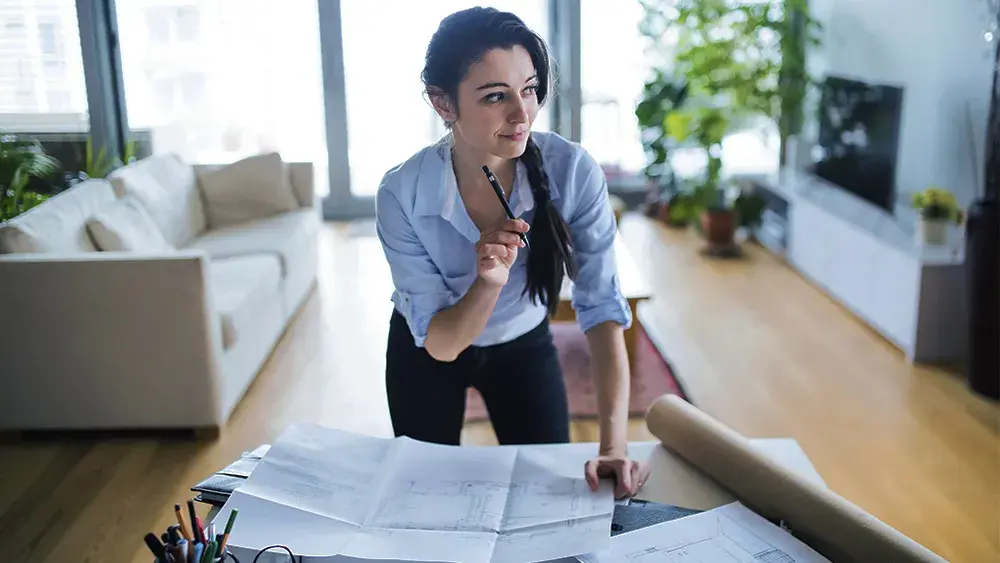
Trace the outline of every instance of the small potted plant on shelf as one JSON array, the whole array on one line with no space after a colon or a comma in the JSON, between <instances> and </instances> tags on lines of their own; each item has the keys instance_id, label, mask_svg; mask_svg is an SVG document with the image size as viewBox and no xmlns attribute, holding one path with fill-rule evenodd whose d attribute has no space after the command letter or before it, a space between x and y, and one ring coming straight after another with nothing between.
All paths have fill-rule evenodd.
<instances>
[{"instance_id":1,"label":"small potted plant on shelf","mask_svg":"<svg viewBox=\"0 0 1000 563\"><path fill-rule=\"evenodd\" d=\"M932 186L922 191L914 193L912 197L913 207L918 211L920 218L917 231L918 242L927 245L943 245L947 240L948 226L952 224L961 225L964 218L964 212L959 208L955 196L949 191L940 187Z\"/></svg>"}]
</instances>

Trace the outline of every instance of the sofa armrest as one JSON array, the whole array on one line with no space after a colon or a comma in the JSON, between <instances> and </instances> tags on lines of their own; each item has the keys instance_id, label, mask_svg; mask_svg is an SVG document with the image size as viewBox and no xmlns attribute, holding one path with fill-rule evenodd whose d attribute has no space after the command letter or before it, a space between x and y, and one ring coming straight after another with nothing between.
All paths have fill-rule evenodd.
<instances>
[{"instance_id":1,"label":"sofa armrest","mask_svg":"<svg viewBox=\"0 0 1000 563\"><path fill-rule=\"evenodd\" d=\"M82 253L69 255L27 254L0 256L0 309L2 317L0 340L0 386L0 428L13 430L88 428L190 428L222 425L219 403L220 387L217 350L221 350L218 316L214 314L210 298L206 255L199 251L187 250L169 254L147 255L123 252Z\"/></svg>"},{"instance_id":2,"label":"sofa armrest","mask_svg":"<svg viewBox=\"0 0 1000 563\"><path fill-rule=\"evenodd\" d=\"M302 207L314 207L316 203L315 178L314 176L315 170L313 164L308 162L289 162L287 166L291 187L297 199Z\"/></svg>"}]
</instances>

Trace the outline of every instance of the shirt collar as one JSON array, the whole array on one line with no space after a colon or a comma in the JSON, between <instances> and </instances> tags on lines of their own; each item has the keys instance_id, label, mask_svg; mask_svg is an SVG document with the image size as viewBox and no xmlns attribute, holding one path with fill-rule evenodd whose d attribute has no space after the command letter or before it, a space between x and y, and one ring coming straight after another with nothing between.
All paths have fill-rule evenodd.
<instances>
[{"instance_id":1,"label":"shirt collar","mask_svg":"<svg viewBox=\"0 0 1000 563\"><path fill-rule=\"evenodd\" d=\"M431 216L438 215L455 225L460 230L464 229L456 223L462 215L471 223L464 208L464 204L459 193L451 156L451 137L449 133L434 143L423 161L414 212L422 216ZM516 162L514 186L509 203L516 218L534 208L534 199L524 163Z\"/></svg>"}]
</instances>

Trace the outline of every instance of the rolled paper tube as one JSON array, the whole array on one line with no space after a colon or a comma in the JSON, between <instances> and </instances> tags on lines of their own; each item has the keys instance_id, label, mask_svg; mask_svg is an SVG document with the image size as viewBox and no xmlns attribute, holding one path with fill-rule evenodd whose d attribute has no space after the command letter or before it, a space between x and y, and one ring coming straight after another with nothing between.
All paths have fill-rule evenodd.
<instances>
[{"instance_id":1,"label":"rolled paper tube","mask_svg":"<svg viewBox=\"0 0 1000 563\"><path fill-rule=\"evenodd\" d=\"M832 561L877 561L943 563L944 559L827 488L785 468L755 449L749 439L675 395L663 395L647 409L646 420L648 429L668 450L701 472L749 508L771 521L781 521L800 539Z\"/></svg>"}]
</instances>

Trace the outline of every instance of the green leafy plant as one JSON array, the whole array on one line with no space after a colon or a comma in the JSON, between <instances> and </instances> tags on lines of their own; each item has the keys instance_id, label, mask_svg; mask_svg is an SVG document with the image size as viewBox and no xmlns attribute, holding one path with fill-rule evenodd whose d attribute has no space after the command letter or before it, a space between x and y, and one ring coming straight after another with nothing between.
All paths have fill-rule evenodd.
<instances>
[{"instance_id":1,"label":"green leafy plant","mask_svg":"<svg viewBox=\"0 0 1000 563\"><path fill-rule=\"evenodd\" d=\"M705 151L707 162L704 177L694 190L694 199L708 211L736 211L742 227L758 224L765 204L757 195L724 189L721 180L723 138L734 131L758 128L762 121L773 123L778 129L781 141L801 130L803 109L808 87L814 82L806 70L806 47L819 44L820 24L810 17L806 0L792 0L746 3L735 0L639 0L645 11L640 30L656 44L662 64L671 68L670 73L658 69L647 91L656 93L663 82L684 84L685 96L681 103L668 108L663 122L666 135L678 144L694 144Z\"/></svg>"},{"instance_id":2,"label":"green leafy plant","mask_svg":"<svg viewBox=\"0 0 1000 563\"><path fill-rule=\"evenodd\" d=\"M688 88L686 83L674 76L669 75L661 69L655 69L653 78L644 83L642 98L634 110L640 130L644 148L649 157L649 161L643 172L647 179L659 187L664 183L664 177L668 177L673 182L672 171L668 159L672 143L667 124L667 118L674 111L682 106L687 97Z\"/></svg>"},{"instance_id":3,"label":"green leafy plant","mask_svg":"<svg viewBox=\"0 0 1000 563\"><path fill-rule=\"evenodd\" d=\"M47 155L38 141L32 138L15 135L0 135L0 222L8 220L45 201L47 196L27 188L33 179L42 180L49 178L59 170L59 162L51 156Z\"/></svg>"},{"instance_id":4,"label":"green leafy plant","mask_svg":"<svg viewBox=\"0 0 1000 563\"><path fill-rule=\"evenodd\" d=\"M88 137L86 144L86 150L83 173L89 178L104 178L113 171L122 166L135 160L135 141L129 140L125 145L122 159L113 159L108 157L106 147L102 146L95 154L92 138Z\"/></svg>"},{"instance_id":5,"label":"green leafy plant","mask_svg":"<svg viewBox=\"0 0 1000 563\"><path fill-rule=\"evenodd\" d=\"M964 212L959 206L953 193L940 187L932 186L922 191L914 193L912 197L912 206L918 210L924 219L952 222L962 224L964 217Z\"/></svg>"},{"instance_id":6,"label":"green leafy plant","mask_svg":"<svg viewBox=\"0 0 1000 563\"><path fill-rule=\"evenodd\" d=\"M807 71L806 54L808 46L820 45L821 24L809 15L807 0L792 0L746 3L735 0L668 0L668 8L662 8L671 18L666 30L677 37L676 63L678 70L691 85L693 95L712 99L734 110L734 125L745 127L752 124L756 118L765 117L777 125L782 139L801 130L804 103L809 85L815 82Z\"/></svg>"}]
</instances>

